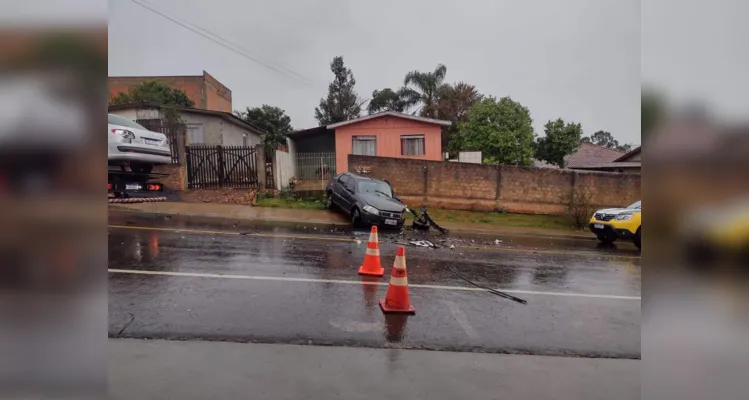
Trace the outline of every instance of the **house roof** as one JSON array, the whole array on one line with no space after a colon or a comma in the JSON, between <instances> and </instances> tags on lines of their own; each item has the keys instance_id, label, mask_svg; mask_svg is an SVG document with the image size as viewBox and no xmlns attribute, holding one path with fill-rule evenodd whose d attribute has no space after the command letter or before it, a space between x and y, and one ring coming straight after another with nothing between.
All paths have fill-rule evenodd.
<instances>
[{"instance_id":1,"label":"house roof","mask_svg":"<svg viewBox=\"0 0 749 400\"><path fill-rule=\"evenodd\" d=\"M603 147L588 143L581 143L579 149L574 153L565 157L565 163L567 168L575 168L581 166L588 166L608 163L612 162L621 157L624 153L620 151Z\"/></svg>"},{"instance_id":2,"label":"house roof","mask_svg":"<svg viewBox=\"0 0 749 400\"><path fill-rule=\"evenodd\" d=\"M589 165L580 165L573 168L575 169L590 169L613 168L641 168L641 161L633 161L631 162L612 162L599 164Z\"/></svg>"},{"instance_id":3,"label":"house roof","mask_svg":"<svg viewBox=\"0 0 749 400\"><path fill-rule=\"evenodd\" d=\"M393 111L386 111L384 112L377 113L354 119L327 125L327 129L334 129L343 126L360 122L385 116L389 116L417 121L425 123L445 126L449 126L453 123L451 121L441 120L416 116Z\"/></svg>"},{"instance_id":4,"label":"house roof","mask_svg":"<svg viewBox=\"0 0 749 400\"><path fill-rule=\"evenodd\" d=\"M613 161L615 162L623 162L628 159L640 153L641 153L641 146L639 146L622 155L618 158Z\"/></svg>"},{"instance_id":5,"label":"house roof","mask_svg":"<svg viewBox=\"0 0 749 400\"><path fill-rule=\"evenodd\" d=\"M167 108L174 109L184 113L189 113L216 116L223 119L231 123L242 127L259 135L265 134L265 132L259 128L238 117L232 113L194 108L167 106L158 103L148 102L143 102L139 103L130 103L118 105L110 105L108 108L109 111L117 111L141 108L158 108L156 109Z\"/></svg>"},{"instance_id":6,"label":"house roof","mask_svg":"<svg viewBox=\"0 0 749 400\"><path fill-rule=\"evenodd\" d=\"M325 126L320 126L316 127L303 130L295 131L289 134L288 137L294 140L297 140L317 136L328 132L328 128Z\"/></svg>"}]
</instances>

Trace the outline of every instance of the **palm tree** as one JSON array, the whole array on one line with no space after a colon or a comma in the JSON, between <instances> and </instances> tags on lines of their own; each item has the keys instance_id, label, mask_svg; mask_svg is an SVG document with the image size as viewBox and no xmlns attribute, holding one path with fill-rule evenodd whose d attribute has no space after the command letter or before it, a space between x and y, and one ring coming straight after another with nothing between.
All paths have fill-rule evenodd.
<instances>
[{"instance_id":1,"label":"palm tree","mask_svg":"<svg viewBox=\"0 0 749 400\"><path fill-rule=\"evenodd\" d=\"M405 75L404 86L400 91L408 108L421 104L420 108L416 112L421 116L435 118L438 116L439 92L443 85L443 81L446 74L446 67L439 63L433 72L410 71Z\"/></svg>"}]
</instances>

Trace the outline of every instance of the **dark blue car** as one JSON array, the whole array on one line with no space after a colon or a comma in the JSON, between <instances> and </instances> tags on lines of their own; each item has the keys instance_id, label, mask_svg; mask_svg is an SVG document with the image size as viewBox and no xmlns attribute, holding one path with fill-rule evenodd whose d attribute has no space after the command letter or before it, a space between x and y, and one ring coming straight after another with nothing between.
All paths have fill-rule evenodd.
<instances>
[{"instance_id":1,"label":"dark blue car","mask_svg":"<svg viewBox=\"0 0 749 400\"><path fill-rule=\"evenodd\" d=\"M331 179L326 187L326 208L331 209L338 207L347 213L355 227L365 225L375 225L387 227L401 228L405 221L404 213L406 206L395 197L391 187L387 182L352 173L346 172L335 176Z\"/></svg>"}]
</instances>

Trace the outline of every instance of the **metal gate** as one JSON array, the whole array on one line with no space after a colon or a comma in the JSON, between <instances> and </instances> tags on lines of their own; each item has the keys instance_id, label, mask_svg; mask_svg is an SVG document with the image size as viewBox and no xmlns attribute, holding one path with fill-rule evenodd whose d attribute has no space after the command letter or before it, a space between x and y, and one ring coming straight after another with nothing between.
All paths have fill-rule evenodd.
<instances>
[{"instance_id":1,"label":"metal gate","mask_svg":"<svg viewBox=\"0 0 749 400\"><path fill-rule=\"evenodd\" d=\"M266 189L276 189L275 182L274 166L275 164L275 149L266 147L265 150L265 175Z\"/></svg>"},{"instance_id":2,"label":"metal gate","mask_svg":"<svg viewBox=\"0 0 749 400\"><path fill-rule=\"evenodd\" d=\"M187 169L187 186L191 189L218 188L258 188L258 175L256 159L256 148L248 146L193 145L186 147Z\"/></svg>"}]
</instances>

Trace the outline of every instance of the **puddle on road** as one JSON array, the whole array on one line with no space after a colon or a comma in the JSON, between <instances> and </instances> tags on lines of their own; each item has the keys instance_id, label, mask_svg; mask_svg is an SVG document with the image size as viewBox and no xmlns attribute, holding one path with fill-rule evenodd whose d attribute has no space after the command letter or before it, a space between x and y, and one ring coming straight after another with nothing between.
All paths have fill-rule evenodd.
<instances>
[{"instance_id":1,"label":"puddle on road","mask_svg":"<svg viewBox=\"0 0 749 400\"><path fill-rule=\"evenodd\" d=\"M438 248L463 247L515 248L547 250L586 250L615 255L638 256L639 252L631 243L616 243L612 245L603 245L593 240L560 238L479 234L450 234L444 235L436 231L416 231L409 229L398 231L383 228L379 230L379 239L381 243L389 243L415 247L408 242L417 241L429 241ZM229 219L154 215L146 215L138 213L116 212L110 214L109 223L115 225L141 226L180 229L227 231L254 234L303 235L320 235L331 237L347 238L367 243L370 230L330 225L330 226L306 224L302 222L293 223L285 222L242 221Z\"/></svg>"}]
</instances>

